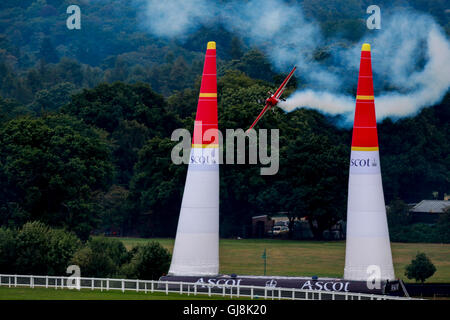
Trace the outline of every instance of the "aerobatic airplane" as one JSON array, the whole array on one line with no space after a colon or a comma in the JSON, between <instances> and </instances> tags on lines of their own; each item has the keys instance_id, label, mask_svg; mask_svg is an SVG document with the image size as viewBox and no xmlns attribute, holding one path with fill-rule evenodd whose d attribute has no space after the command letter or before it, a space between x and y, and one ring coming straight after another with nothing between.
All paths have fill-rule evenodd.
<instances>
[{"instance_id":1,"label":"aerobatic airplane","mask_svg":"<svg viewBox=\"0 0 450 320\"><path fill-rule=\"evenodd\" d=\"M296 69L296 65L292 70L285 79L280 86L277 91L273 94L269 91L269 98L267 98L265 102L265 106L261 112L253 123L247 131L248 131L253 128L266 112L278 104L280 100L284 100L280 98L285 89L286 86L293 74Z\"/></svg>"}]
</instances>

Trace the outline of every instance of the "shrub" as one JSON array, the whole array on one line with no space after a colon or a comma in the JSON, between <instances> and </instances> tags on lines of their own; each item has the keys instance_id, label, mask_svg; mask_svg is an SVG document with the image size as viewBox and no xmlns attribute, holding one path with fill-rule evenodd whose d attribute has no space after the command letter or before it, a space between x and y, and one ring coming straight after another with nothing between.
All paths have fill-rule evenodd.
<instances>
[{"instance_id":1,"label":"shrub","mask_svg":"<svg viewBox=\"0 0 450 320\"><path fill-rule=\"evenodd\" d=\"M50 231L49 227L42 223L37 221L24 224L17 237L17 259L15 265L17 274L31 274L46 275L48 270L49 260L48 254L50 247L49 245Z\"/></svg>"},{"instance_id":2,"label":"shrub","mask_svg":"<svg viewBox=\"0 0 450 320\"><path fill-rule=\"evenodd\" d=\"M171 255L169 251L163 247L157 242L152 242L144 245L140 245L132 249L133 255L129 264L124 265L122 268L122 272L127 278L131 278L147 280L154 280L167 273L170 265Z\"/></svg>"},{"instance_id":3,"label":"shrub","mask_svg":"<svg viewBox=\"0 0 450 320\"><path fill-rule=\"evenodd\" d=\"M410 279L414 279L423 283L424 283L426 279L430 277L435 273L436 269L434 265L426 255L425 253L417 253L416 258L411 261L411 264L406 267L405 275Z\"/></svg>"},{"instance_id":4,"label":"shrub","mask_svg":"<svg viewBox=\"0 0 450 320\"><path fill-rule=\"evenodd\" d=\"M56 229L52 229L39 221L26 223L18 233L15 247L16 257L14 272L20 274L57 275L61 275L65 274L66 269L69 264L69 261L75 252L82 244L75 234L67 232L63 230Z\"/></svg>"},{"instance_id":5,"label":"shrub","mask_svg":"<svg viewBox=\"0 0 450 320\"><path fill-rule=\"evenodd\" d=\"M66 274L66 270L74 254L81 246L81 242L74 233L70 233L60 229L51 229L50 232L49 246L48 257L49 262L48 269L48 275L62 275Z\"/></svg>"},{"instance_id":6,"label":"shrub","mask_svg":"<svg viewBox=\"0 0 450 320\"><path fill-rule=\"evenodd\" d=\"M81 276L94 277L112 277L116 275L122 265L129 262L130 256L122 242L116 239L112 239L102 237L98 238L92 238L87 242L85 246L76 252L71 261L71 263L80 266Z\"/></svg>"},{"instance_id":7,"label":"shrub","mask_svg":"<svg viewBox=\"0 0 450 320\"><path fill-rule=\"evenodd\" d=\"M117 268L112 259L102 251L94 251L91 247L85 246L77 251L72 258L71 263L79 266L80 268L81 276L88 277L109 277L113 276L116 272Z\"/></svg>"},{"instance_id":8,"label":"shrub","mask_svg":"<svg viewBox=\"0 0 450 320\"><path fill-rule=\"evenodd\" d=\"M112 238L99 237L97 238L92 238L89 240L87 245L94 251L103 251L107 256L111 258L115 265L119 267L125 263L129 262L130 258L130 255L126 249L122 241Z\"/></svg>"},{"instance_id":9,"label":"shrub","mask_svg":"<svg viewBox=\"0 0 450 320\"><path fill-rule=\"evenodd\" d=\"M0 273L15 273L14 266L16 259L16 249L17 231L9 229L4 228L0 228Z\"/></svg>"}]
</instances>

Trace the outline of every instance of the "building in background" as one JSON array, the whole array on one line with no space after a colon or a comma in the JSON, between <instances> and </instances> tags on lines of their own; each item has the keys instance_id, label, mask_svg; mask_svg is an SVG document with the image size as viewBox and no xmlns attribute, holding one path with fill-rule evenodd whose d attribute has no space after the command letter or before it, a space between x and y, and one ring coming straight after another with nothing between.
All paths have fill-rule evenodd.
<instances>
[{"instance_id":1,"label":"building in background","mask_svg":"<svg viewBox=\"0 0 450 320\"><path fill-rule=\"evenodd\" d=\"M410 212L412 218L412 222L415 223L421 222L424 223L436 223L440 215L445 213L447 209L450 210L450 201L446 200L423 200L412 207L409 212Z\"/></svg>"}]
</instances>

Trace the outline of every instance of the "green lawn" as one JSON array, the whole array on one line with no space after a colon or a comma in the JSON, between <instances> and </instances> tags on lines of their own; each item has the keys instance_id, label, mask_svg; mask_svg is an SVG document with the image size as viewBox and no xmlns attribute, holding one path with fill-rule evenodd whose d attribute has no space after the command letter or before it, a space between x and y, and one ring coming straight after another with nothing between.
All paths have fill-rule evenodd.
<instances>
[{"instance_id":1,"label":"green lawn","mask_svg":"<svg viewBox=\"0 0 450 320\"><path fill-rule=\"evenodd\" d=\"M345 241L331 242L297 241L262 239L244 239L240 240L230 239L220 239L220 273L225 274L235 273L239 275L262 275L264 270L261 256L265 247L267 251L267 275L308 276L313 275L335 277L342 277L345 260ZM437 268L436 273L426 282L450 282L450 244L405 243L391 243L396 276L407 282L412 282L404 276L405 267L418 251L425 252ZM131 238L121 238L128 250L137 244L152 241L157 241L172 252L174 239L161 238L153 239Z\"/></svg>"},{"instance_id":2,"label":"green lawn","mask_svg":"<svg viewBox=\"0 0 450 320\"><path fill-rule=\"evenodd\" d=\"M229 300L229 297L214 296L208 297L208 294L188 295L181 295L174 293L165 294L160 292L150 293L127 291L123 292L116 290L105 291L84 289L80 290L60 289L55 290L54 288L33 288L33 289L25 287L19 288L10 288L2 286L4 287L0 287L0 300L206 300ZM241 297L240 300L245 299Z\"/></svg>"}]
</instances>

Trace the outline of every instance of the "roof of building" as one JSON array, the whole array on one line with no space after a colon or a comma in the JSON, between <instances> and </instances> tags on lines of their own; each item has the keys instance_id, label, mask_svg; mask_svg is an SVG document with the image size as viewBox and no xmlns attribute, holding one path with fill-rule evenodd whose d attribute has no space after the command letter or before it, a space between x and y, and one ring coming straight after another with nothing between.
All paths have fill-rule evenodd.
<instances>
[{"instance_id":1,"label":"roof of building","mask_svg":"<svg viewBox=\"0 0 450 320\"><path fill-rule=\"evenodd\" d=\"M254 219L265 218L269 216L267 215L260 215L258 216L253 216L252 219Z\"/></svg>"},{"instance_id":2,"label":"roof of building","mask_svg":"<svg viewBox=\"0 0 450 320\"><path fill-rule=\"evenodd\" d=\"M409 211L414 212L418 212L437 213L443 213L446 209L450 207L450 201L440 200L423 200L416 205Z\"/></svg>"}]
</instances>

